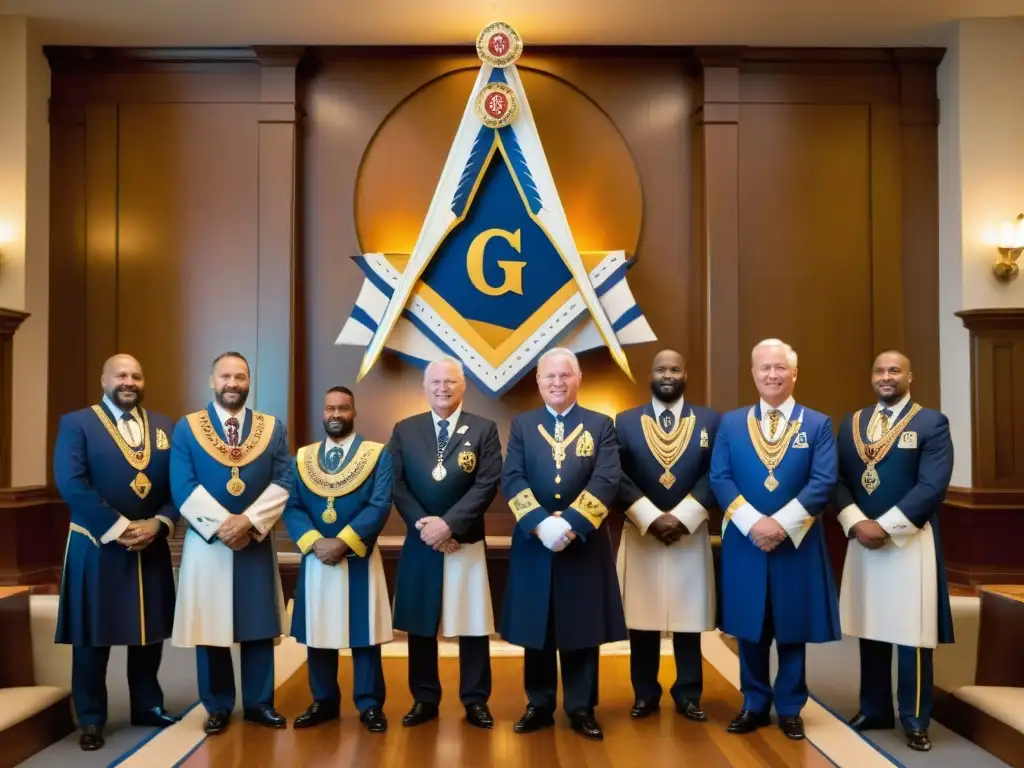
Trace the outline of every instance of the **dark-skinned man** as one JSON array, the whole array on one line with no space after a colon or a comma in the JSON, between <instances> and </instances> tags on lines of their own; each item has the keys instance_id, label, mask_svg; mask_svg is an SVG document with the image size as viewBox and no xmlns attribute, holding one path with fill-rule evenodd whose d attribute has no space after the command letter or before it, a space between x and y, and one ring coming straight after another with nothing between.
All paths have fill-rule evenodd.
<instances>
[{"instance_id":1,"label":"dark-skinned man","mask_svg":"<svg viewBox=\"0 0 1024 768\"><path fill-rule=\"evenodd\" d=\"M381 644L392 640L391 612L381 554L375 543L390 513L392 494L392 462L384 444L368 441L354 431L356 412L354 394L346 387L334 387L325 394L323 410L324 440L299 449L293 467L293 488L283 518L289 534L303 555L294 601L291 635L306 646L313 704L293 722L297 730L339 718L341 697L338 681L338 650L350 648L353 662L353 700L363 725L371 732L385 732L388 724L383 712L386 691L381 659Z\"/></svg>"},{"instance_id":2,"label":"dark-skinned man","mask_svg":"<svg viewBox=\"0 0 1024 768\"><path fill-rule=\"evenodd\" d=\"M670 691L677 711L693 721L707 720L700 704L702 689L701 632L715 629L715 581L710 539L707 527L708 509L718 506L707 478L719 418L713 411L683 401L687 375L684 358L677 351L663 350L654 357L650 380L652 401L618 414L615 421L622 471L617 507L625 511L626 519L618 554L618 572L630 642L630 674L635 696L632 717L645 717L657 711L662 692L658 679L662 632L672 632L677 680Z\"/></svg>"},{"instance_id":3,"label":"dark-skinned man","mask_svg":"<svg viewBox=\"0 0 1024 768\"><path fill-rule=\"evenodd\" d=\"M81 731L80 748L89 752L104 746L103 730L107 717L106 673L111 645L126 645L132 725L164 727L178 721L163 709L163 694L157 678L164 640L171 635L176 593L167 539L180 517L171 497L169 470L171 422L165 417L142 408L146 383L138 360L121 353L106 360L101 377L102 397L100 404L64 415L60 421L54 454L54 481L70 509L71 521L59 601L56 643L72 644L72 698Z\"/></svg>"},{"instance_id":4,"label":"dark-skinned man","mask_svg":"<svg viewBox=\"0 0 1024 768\"><path fill-rule=\"evenodd\" d=\"M922 407L910 398L912 375L909 358L895 350L877 355L870 379L878 402L845 418L838 435L840 481L836 491L839 521L850 540L842 576L840 614L844 633L860 638L861 687L859 712L849 724L857 731L894 728L891 676L893 644L898 647L898 713L910 748L926 752L932 747L927 733L932 708L933 652L938 643L953 643L953 623L938 531L938 513L951 479L954 456L947 418L940 412Z\"/></svg>"},{"instance_id":5,"label":"dark-skinned man","mask_svg":"<svg viewBox=\"0 0 1024 768\"><path fill-rule=\"evenodd\" d=\"M248 362L237 352L225 352L214 360L210 382L215 397L206 409L187 415L178 422L172 440L171 475L172 493L183 517L190 522L182 553L172 640L177 647L196 647L199 696L209 715L203 727L207 734L219 734L228 728L236 697L231 645L240 644L243 715L245 720L273 728L284 728L287 720L274 710L274 643L285 631L286 614L276 554L269 533L282 515L291 489L292 465L285 425L274 417L245 407L251 386Z\"/></svg>"},{"instance_id":6,"label":"dark-skinned man","mask_svg":"<svg viewBox=\"0 0 1024 768\"><path fill-rule=\"evenodd\" d=\"M502 466L500 441L495 423L464 410L465 375L461 363L451 357L432 361L424 370L423 389L431 410L400 421L395 427L389 443L394 465L394 503L407 528L398 569L395 593L395 629L408 632L409 650L408 680L414 703L403 719L403 726L417 726L436 718L442 693L438 667L437 635L459 638L460 698L468 724L490 730L494 721L487 705L492 690L489 639L494 627L486 558L484 514L496 494Z\"/></svg>"},{"instance_id":7,"label":"dark-skinned man","mask_svg":"<svg viewBox=\"0 0 1024 768\"><path fill-rule=\"evenodd\" d=\"M610 417L584 408L576 401L583 374L573 351L556 347L545 352L538 361L536 379L544 405L513 418L501 487L516 520L511 546L508 579L501 621L501 635L507 642L524 647L524 683L529 704L513 730L526 734L554 724L559 665L563 683L563 707L573 730L590 739L603 739L603 732L594 715L598 699L599 645L627 639L609 529L604 523L620 487L620 463L614 425Z\"/></svg>"}]
</instances>

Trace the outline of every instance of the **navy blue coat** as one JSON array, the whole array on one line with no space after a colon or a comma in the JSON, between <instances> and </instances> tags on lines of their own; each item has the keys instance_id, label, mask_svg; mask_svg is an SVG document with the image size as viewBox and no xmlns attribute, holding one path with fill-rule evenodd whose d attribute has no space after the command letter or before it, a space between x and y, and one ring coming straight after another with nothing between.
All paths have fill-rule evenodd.
<instances>
[{"instance_id":1,"label":"navy blue coat","mask_svg":"<svg viewBox=\"0 0 1024 768\"><path fill-rule=\"evenodd\" d=\"M54 453L54 479L71 512L71 526L62 576L55 642L87 646L144 645L163 641L171 635L174 614L175 590L167 537L180 516L171 498L169 475L169 443L173 425L164 416L138 408L144 427L148 464L139 468L130 465L124 451L132 452L119 433L113 415L105 404L68 413L61 418ZM115 541L101 545L101 538L121 516L133 521L161 517L166 521L156 539L140 552L130 552ZM141 471L152 486L141 496L130 485L143 489L145 484L137 479Z\"/></svg>"},{"instance_id":2,"label":"navy blue coat","mask_svg":"<svg viewBox=\"0 0 1024 768\"><path fill-rule=\"evenodd\" d=\"M576 650L625 639L627 636L609 529L603 524L619 489L620 470L619 451L612 419L576 404L564 419L566 441L579 429L579 434L566 447L566 460L557 471L551 448L538 428L553 436L555 419L545 407L522 414L512 421L501 489L518 521L512 537L508 578L500 628L502 638L513 644L536 649ZM550 552L531 531L556 510L569 523L578 538L559 553ZM553 624L553 634L548 638L549 615Z\"/></svg>"},{"instance_id":3,"label":"navy blue coat","mask_svg":"<svg viewBox=\"0 0 1024 768\"><path fill-rule=\"evenodd\" d=\"M493 421L462 411L442 457L447 476L439 483L430 475L437 462L437 442L431 413L427 412L405 419L396 425L389 443L393 467L393 501L407 528L397 574L393 622L395 629L432 638L437 633L441 616L444 555L423 543L414 523L424 516L437 516L445 519L457 543L469 544L485 540L484 515L497 493L502 467L501 446L496 425Z\"/></svg>"},{"instance_id":4,"label":"navy blue coat","mask_svg":"<svg viewBox=\"0 0 1024 768\"><path fill-rule=\"evenodd\" d=\"M937 555L938 639L940 643L954 643L953 626L946 573L943 562L939 530L939 512L951 479L954 455L947 417L935 410L922 408L908 423L901 434L901 439L913 431L917 436L916 447L901 448L898 442L874 468L881 482L871 495L862 486L861 477L866 468L857 451L853 436L853 414L847 415L842 422L838 436L839 482L836 488L836 504L840 511L853 502L870 519L875 520L895 506L919 529L930 522ZM861 439L868 444L867 427L876 406L870 406L860 412ZM908 402L903 413L907 413L914 403Z\"/></svg>"},{"instance_id":5,"label":"navy blue coat","mask_svg":"<svg viewBox=\"0 0 1024 768\"><path fill-rule=\"evenodd\" d=\"M711 488L708 475L713 447L719 424L719 414L709 409L684 403L680 416L684 419L692 415L696 417L693 432L688 445L670 469L676 481L667 489L659 480L664 470L647 445L640 418L645 415L657 421L659 414L655 413L652 402L620 413L614 422L619 446L622 473L617 506L623 512L642 497L646 497L661 511L670 511L689 494L707 510L718 506Z\"/></svg>"},{"instance_id":6,"label":"navy blue coat","mask_svg":"<svg viewBox=\"0 0 1024 768\"><path fill-rule=\"evenodd\" d=\"M835 490L837 471L835 443L829 417L798 404L794 405L792 419L802 419L800 429L774 473L779 485L771 492L763 485L769 473L756 453L748 431L749 406L724 414L713 450L710 480L715 496L724 512L721 565L722 630L739 638L756 642L761 640L769 597L775 638L780 643L826 642L841 639L836 592L822 524L817 521ZM813 520L798 549L788 538L770 553L763 553L734 525L727 525L733 511L747 501L762 515L771 515L796 498ZM753 407L753 418L760 423L760 404Z\"/></svg>"}]
</instances>

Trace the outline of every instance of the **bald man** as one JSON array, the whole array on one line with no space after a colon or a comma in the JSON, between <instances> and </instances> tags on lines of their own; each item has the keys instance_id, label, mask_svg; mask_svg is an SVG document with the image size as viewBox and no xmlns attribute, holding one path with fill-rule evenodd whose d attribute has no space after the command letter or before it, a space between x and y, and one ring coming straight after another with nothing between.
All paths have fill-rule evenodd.
<instances>
[{"instance_id":1,"label":"bald man","mask_svg":"<svg viewBox=\"0 0 1024 768\"><path fill-rule=\"evenodd\" d=\"M894 728L891 676L893 644L898 647L898 712L910 749L927 752L932 747L927 733L932 705L932 655L937 644L954 642L948 587L942 560L937 516L949 484L953 467L953 448L946 416L912 401L910 387L913 378L909 358L892 349L877 355L870 378L877 402L845 418L838 433L839 481L836 491L839 520L850 541L843 571L839 613L844 633L860 638L861 687L859 712L849 724L857 731Z\"/></svg>"},{"instance_id":2,"label":"bald man","mask_svg":"<svg viewBox=\"0 0 1024 768\"><path fill-rule=\"evenodd\" d=\"M106 671L111 646L126 645L132 724L160 728L178 721L163 709L163 694L157 678L164 640L171 635L176 592L167 542L180 515L171 498L169 476L169 438L173 424L165 417L141 408L146 385L139 361L124 353L107 359L101 376L102 402L61 417L54 454L54 480L72 515L61 586L55 642L73 645L72 698L81 730L80 747L89 752L104 746L103 730L107 719Z\"/></svg>"}]
</instances>

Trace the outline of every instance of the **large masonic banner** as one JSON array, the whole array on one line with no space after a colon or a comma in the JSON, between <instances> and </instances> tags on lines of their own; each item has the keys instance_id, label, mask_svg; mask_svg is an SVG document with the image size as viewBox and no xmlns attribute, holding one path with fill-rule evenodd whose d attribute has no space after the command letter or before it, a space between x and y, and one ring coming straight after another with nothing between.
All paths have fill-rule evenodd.
<instances>
[{"instance_id":1,"label":"large masonic banner","mask_svg":"<svg viewBox=\"0 0 1024 768\"><path fill-rule=\"evenodd\" d=\"M550 170L515 62L522 52L522 40L511 26L495 21L478 36L477 51L483 63L411 256L369 253L356 258L366 278L350 315L335 344L366 347L358 378L365 376L385 348L421 366L446 354L462 360L467 377L486 393L499 397L531 369L539 355L552 346L566 346L578 353L605 346L626 375L631 375L622 346L656 340L624 277L633 260L623 251L580 253L577 249Z\"/></svg>"}]
</instances>

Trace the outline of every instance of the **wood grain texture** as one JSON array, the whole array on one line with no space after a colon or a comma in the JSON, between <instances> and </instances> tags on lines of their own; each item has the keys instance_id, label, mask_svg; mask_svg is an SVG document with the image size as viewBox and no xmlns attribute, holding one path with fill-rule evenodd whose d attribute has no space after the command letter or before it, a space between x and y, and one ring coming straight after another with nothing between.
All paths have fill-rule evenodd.
<instances>
[{"instance_id":1,"label":"wood grain texture","mask_svg":"<svg viewBox=\"0 0 1024 768\"><path fill-rule=\"evenodd\" d=\"M980 617L975 684L979 686L1003 686L1024 688L1024 666L1020 662L1020 647L1019 638L1024 637L1024 602L1022 589L1005 586L993 588L984 587L980 588Z\"/></svg>"},{"instance_id":2,"label":"wood grain texture","mask_svg":"<svg viewBox=\"0 0 1024 768\"><path fill-rule=\"evenodd\" d=\"M942 552L950 582L972 586L987 584L1024 583L1024 555L1018 543L1024 535L1024 492L1017 490L989 490L951 487L940 511L940 529L942 533Z\"/></svg>"},{"instance_id":3,"label":"wood grain texture","mask_svg":"<svg viewBox=\"0 0 1024 768\"><path fill-rule=\"evenodd\" d=\"M45 487L0 489L0 585L44 585L59 584L70 515L67 507L55 492Z\"/></svg>"},{"instance_id":4,"label":"wood grain texture","mask_svg":"<svg viewBox=\"0 0 1024 768\"><path fill-rule=\"evenodd\" d=\"M11 487L12 457L13 369L13 338L17 330L30 314L24 312L0 308L0 488Z\"/></svg>"},{"instance_id":5,"label":"wood grain texture","mask_svg":"<svg viewBox=\"0 0 1024 768\"><path fill-rule=\"evenodd\" d=\"M386 734L368 734L360 724L351 702L352 679L350 659L342 658L339 674L343 700L342 720L305 731L273 731L235 721L224 735L208 739L183 765L187 768L240 765L269 766L282 764L323 765L341 764L355 768L433 767L548 766L555 768L634 766L639 758L646 764L702 768L803 766L821 768L831 765L809 742L791 742L774 726L748 736L730 736L724 729L741 704L740 694L709 664L704 665L705 694L702 702L710 720L702 725L685 720L663 703L660 714L638 722L628 715L634 698L629 682L628 657L601 657L599 720L605 731L604 742L590 742L571 731L562 712L557 713L555 727L530 735L515 735L511 726L522 715L526 701L522 686L522 658L492 658L493 693L489 704L496 723L492 732L466 726L463 709L458 700L458 659L441 658L439 666L443 695L439 720L414 728L402 728L401 717L413 703L407 687L407 659L384 659L389 729ZM311 703L305 666L276 691L276 706L290 721ZM667 688L672 682L675 668L670 658L662 658L660 681Z\"/></svg>"}]
</instances>

